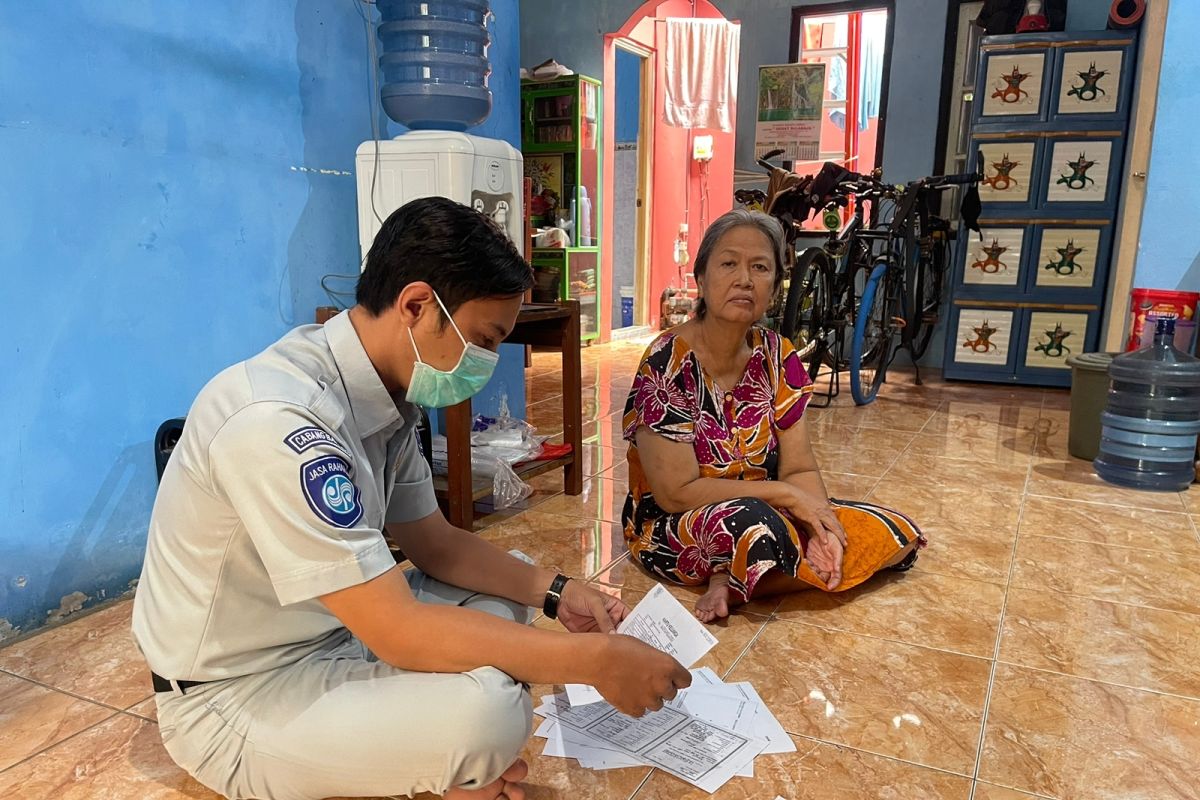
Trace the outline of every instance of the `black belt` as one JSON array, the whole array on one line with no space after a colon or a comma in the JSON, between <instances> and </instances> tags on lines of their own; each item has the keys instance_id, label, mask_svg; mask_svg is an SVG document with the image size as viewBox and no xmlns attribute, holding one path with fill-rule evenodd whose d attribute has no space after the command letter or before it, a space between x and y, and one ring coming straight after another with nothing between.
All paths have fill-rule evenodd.
<instances>
[{"instance_id":1,"label":"black belt","mask_svg":"<svg viewBox=\"0 0 1200 800\"><path fill-rule=\"evenodd\" d=\"M177 686L181 694L185 694L187 689L202 685L210 681L170 681L152 672L151 675L153 688L156 693L173 693Z\"/></svg>"}]
</instances>

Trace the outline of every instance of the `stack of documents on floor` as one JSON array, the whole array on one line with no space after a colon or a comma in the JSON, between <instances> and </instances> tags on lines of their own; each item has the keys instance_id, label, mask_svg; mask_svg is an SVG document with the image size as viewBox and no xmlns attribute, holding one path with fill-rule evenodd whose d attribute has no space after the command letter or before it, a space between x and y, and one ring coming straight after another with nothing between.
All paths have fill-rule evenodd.
<instances>
[{"instance_id":1,"label":"stack of documents on floor","mask_svg":"<svg viewBox=\"0 0 1200 800\"><path fill-rule=\"evenodd\" d=\"M535 713L546 718L534 734L547 740L543 755L576 759L583 767L595 769L654 766L711 793L734 777L753 777L753 758L762 754L794 752L796 746L748 682L726 683L710 668L692 669L692 685L660 710L635 719L619 712L601 698L592 686L568 685L566 693L544 697ZM690 667L716 644L716 638L659 584L638 605L618 629L673 655L680 663Z\"/></svg>"}]
</instances>

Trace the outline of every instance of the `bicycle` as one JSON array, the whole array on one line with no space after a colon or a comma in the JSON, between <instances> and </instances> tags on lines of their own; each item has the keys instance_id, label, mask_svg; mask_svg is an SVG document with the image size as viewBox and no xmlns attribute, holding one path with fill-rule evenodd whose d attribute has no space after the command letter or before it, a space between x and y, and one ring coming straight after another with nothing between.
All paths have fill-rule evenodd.
<instances>
[{"instance_id":1,"label":"bicycle","mask_svg":"<svg viewBox=\"0 0 1200 800\"><path fill-rule=\"evenodd\" d=\"M848 333L853 330L863 293L873 265L872 238L876 235L868 225L865 202L875 188L875 179L856 175L839 186L839 196L827 205L824 221L827 233L823 244L802 250L797 256L791 271L791 288L786 295L780 328L782 334L793 342L812 380L816 383L823 370L830 374L828 389L815 392L812 402L815 407L827 407L841 391L841 373L849 364L846 348ZM844 205L853 194L858 200L849 221L843 227L837 208Z\"/></svg>"},{"instance_id":2,"label":"bicycle","mask_svg":"<svg viewBox=\"0 0 1200 800\"><path fill-rule=\"evenodd\" d=\"M895 211L890 222L883 226L885 247L875 259L862 293L859 311L855 319L849 361L851 392L856 404L865 405L875 400L895 353L893 347L898 333L901 347L911 354L916 374L916 384L921 384L918 360L926 351L936 326L946 268L949 263L949 224L932 213L931 206L937 192L955 185L975 185L983 178L979 173L926 177L886 195L895 202Z\"/></svg>"}]
</instances>

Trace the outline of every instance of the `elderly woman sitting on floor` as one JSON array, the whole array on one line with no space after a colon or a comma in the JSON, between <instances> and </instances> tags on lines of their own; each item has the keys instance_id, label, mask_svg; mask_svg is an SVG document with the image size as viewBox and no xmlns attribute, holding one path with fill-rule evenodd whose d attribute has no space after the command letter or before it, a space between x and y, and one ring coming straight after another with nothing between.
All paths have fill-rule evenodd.
<instances>
[{"instance_id":1,"label":"elderly woman sitting on floor","mask_svg":"<svg viewBox=\"0 0 1200 800\"><path fill-rule=\"evenodd\" d=\"M624 533L632 555L652 574L673 583L709 587L696 604L696 616L705 623L728 615L730 607L758 597L813 587L833 592L855 587L883 568L908 569L924 541L915 523L900 513L874 505L830 499L814 458L804 414L813 386L792 344L775 332L756 326L783 282L785 240L781 225L769 215L738 209L721 216L706 232L697 254L695 272L700 298L694 318L662 334L647 349L631 389L624 414L624 436L629 443L630 491L623 512Z\"/></svg>"}]
</instances>

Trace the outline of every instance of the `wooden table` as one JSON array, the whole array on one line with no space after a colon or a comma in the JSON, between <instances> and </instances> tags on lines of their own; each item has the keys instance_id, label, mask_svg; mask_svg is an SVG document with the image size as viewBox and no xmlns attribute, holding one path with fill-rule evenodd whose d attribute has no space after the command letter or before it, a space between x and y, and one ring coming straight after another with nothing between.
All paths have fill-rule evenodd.
<instances>
[{"instance_id":1,"label":"wooden table","mask_svg":"<svg viewBox=\"0 0 1200 800\"><path fill-rule=\"evenodd\" d=\"M583 482L582 445L582 418L580 336L580 306L576 300L551 304L529 304L522 306L514 328L505 343L531 345L559 350L562 360L564 442L571 445L571 453L556 459L531 462L514 468L519 477L526 478L560 468L564 469L564 491L570 495L581 495ZM435 477L435 488L439 499L448 505L448 518L453 525L470 531L474 517L474 502L492 494L492 480L488 478L473 479L470 454L470 434L474 416L471 400L447 408L443 419L447 443L448 475Z\"/></svg>"}]
</instances>

